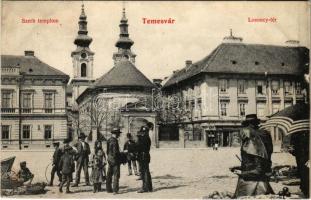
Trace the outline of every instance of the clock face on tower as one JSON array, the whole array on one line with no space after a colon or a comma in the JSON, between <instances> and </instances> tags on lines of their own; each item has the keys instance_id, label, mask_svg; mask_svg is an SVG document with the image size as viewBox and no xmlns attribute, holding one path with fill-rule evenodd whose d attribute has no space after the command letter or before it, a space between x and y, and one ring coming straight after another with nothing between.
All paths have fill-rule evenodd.
<instances>
[{"instance_id":1,"label":"clock face on tower","mask_svg":"<svg viewBox=\"0 0 311 200\"><path fill-rule=\"evenodd\" d=\"M82 53L81 56L82 58L86 58L87 54L86 56L86 53Z\"/></svg>"}]
</instances>

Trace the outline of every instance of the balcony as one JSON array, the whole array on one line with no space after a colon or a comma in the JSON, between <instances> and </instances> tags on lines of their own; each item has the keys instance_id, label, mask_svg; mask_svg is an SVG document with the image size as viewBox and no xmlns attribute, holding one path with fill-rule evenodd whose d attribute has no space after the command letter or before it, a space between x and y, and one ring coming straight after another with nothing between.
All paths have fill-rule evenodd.
<instances>
[{"instance_id":1,"label":"balcony","mask_svg":"<svg viewBox=\"0 0 311 200\"><path fill-rule=\"evenodd\" d=\"M31 113L32 109L30 108L22 108L22 113Z\"/></svg>"},{"instance_id":2,"label":"balcony","mask_svg":"<svg viewBox=\"0 0 311 200\"><path fill-rule=\"evenodd\" d=\"M21 114L45 114L49 115L54 114L65 114L66 112L66 108L21 108ZM19 114L19 108L1 108L1 113L6 114Z\"/></svg>"},{"instance_id":3,"label":"balcony","mask_svg":"<svg viewBox=\"0 0 311 200\"><path fill-rule=\"evenodd\" d=\"M4 113L15 113L15 108L1 108L1 112Z\"/></svg>"}]
</instances>

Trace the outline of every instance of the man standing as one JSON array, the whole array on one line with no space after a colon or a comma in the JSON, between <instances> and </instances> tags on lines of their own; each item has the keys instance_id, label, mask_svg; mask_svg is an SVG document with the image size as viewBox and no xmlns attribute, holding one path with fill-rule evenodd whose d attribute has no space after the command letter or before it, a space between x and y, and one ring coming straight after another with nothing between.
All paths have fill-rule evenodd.
<instances>
[{"instance_id":1,"label":"man standing","mask_svg":"<svg viewBox=\"0 0 311 200\"><path fill-rule=\"evenodd\" d=\"M51 174L51 178L49 186L53 186L53 182L55 174L55 171L59 179L59 182L61 182L62 174L61 175L61 170L59 168L59 164L62 154L62 152L60 148L59 147L60 143L58 142L54 142L53 145L55 149L53 156L53 161Z\"/></svg>"},{"instance_id":2,"label":"man standing","mask_svg":"<svg viewBox=\"0 0 311 200\"><path fill-rule=\"evenodd\" d=\"M76 181L73 187L77 187L80 182L80 176L82 168L83 168L84 173L85 177L85 181L86 185L90 185L89 181L88 164L89 160L90 148L89 144L86 142L85 141L86 135L82 132L81 131L79 138L79 142L74 145L74 146L77 150L76 158L75 158L77 162L76 173Z\"/></svg>"},{"instance_id":3,"label":"man standing","mask_svg":"<svg viewBox=\"0 0 311 200\"><path fill-rule=\"evenodd\" d=\"M150 172L149 167L150 159L150 154L151 140L149 136L149 128L143 125L138 133L138 135L141 135L138 140L137 149L138 147L138 161L140 165L141 171L141 176L143 184L142 185L142 189L138 191L138 193L151 192L152 192L153 188L152 187L152 181Z\"/></svg>"},{"instance_id":4,"label":"man standing","mask_svg":"<svg viewBox=\"0 0 311 200\"><path fill-rule=\"evenodd\" d=\"M111 130L112 135L107 142L107 152L108 168L106 184L106 189L108 193L112 193L117 194L119 190L120 167L120 161L119 159L120 155L120 151L118 141L121 131L117 128L113 128L112 132ZM112 185L112 180L113 182L113 188Z\"/></svg>"},{"instance_id":5,"label":"man standing","mask_svg":"<svg viewBox=\"0 0 311 200\"><path fill-rule=\"evenodd\" d=\"M272 142L271 135L267 132L263 130L259 130L259 126L260 120L258 119L256 114L251 114L246 116L246 120L242 124L243 128L240 132L242 142L241 149L241 166L231 168L231 171L239 176L237 186L234 197L238 198L242 196L252 196L259 195L274 194L274 193L269 183L269 177L271 173L271 155L273 151L273 147Z\"/></svg>"}]
</instances>

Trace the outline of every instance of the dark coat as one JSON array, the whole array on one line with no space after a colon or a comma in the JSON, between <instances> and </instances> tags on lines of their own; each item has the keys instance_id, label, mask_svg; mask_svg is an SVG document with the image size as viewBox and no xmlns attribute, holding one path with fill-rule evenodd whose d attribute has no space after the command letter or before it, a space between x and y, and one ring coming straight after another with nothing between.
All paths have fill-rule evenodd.
<instances>
[{"instance_id":1,"label":"dark coat","mask_svg":"<svg viewBox=\"0 0 311 200\"><path fill-rule=\"evenodd\" d=\"M139 161L149 163L150 161L150 154L151 140L149 136L150 135L142 135L144 136L139 136L138 139L136 147L138 152L138 159Z\"/></svg>"},{"instance_id":2,"label":"dark coat","mask_svg":"<svg viewBox=\"0 0 311 200\"><path fill-rule=\"evenodd\" d=\"M126 150L128 151L127 156L127 160L136 160L136 156L137 157L135 153L135 145L136 145L134 141L135 140L128 139L130 140L128 140L125 142L123 150L125 151Z\"/></svg>"},{"instance_id":3,"label":"dark coat","mask_svg":"<svg viewBox=\"0 0 311 200\"><path fill-rule=\"evenodd\" d=\"M112 137L107 141L107 159L109 164L113 166L121 164L119 159L120 155L120 151L118 141L116 138Z\"/></svg>"},{"instance_id":4,"label":"dark coat","mask_svg":"<svg viewBox=\"0 0 311 200\"><path fill-rule=\"evenodd\" d=\"M74 159L72 154L70 153L65 154L67 153L63 154L60 160L59 164L59 168L62 172L62 174L72 174L74 171L75 166L74 165Z\"/></svg>"},{"instance_id":5,"label":"dark coat","mask_svg":"<svg viewBox=\"0 0 311 200\"><path fill-rule=\"evenodd\" d=\"M89 144L86 142L83 143L85 144L84 149L81 141L79 141L79 142L74 145L76 147L77 151L75 159L78 160L86 159L86 162L90 161L89 160L88 156L89 156L91 152Z\"/></svg>"},{"instance_id":6,"label":"dark coat","mask_svg":"<svg viewBox=\"0 0 311 200\"><path fill-rule=\"evenodd\" d=\"M60 161L62 154L62 150L58 147L56 147L56 148L53 155L53 164L58 167L58 165Z\"/></svg>"}]
</instances>

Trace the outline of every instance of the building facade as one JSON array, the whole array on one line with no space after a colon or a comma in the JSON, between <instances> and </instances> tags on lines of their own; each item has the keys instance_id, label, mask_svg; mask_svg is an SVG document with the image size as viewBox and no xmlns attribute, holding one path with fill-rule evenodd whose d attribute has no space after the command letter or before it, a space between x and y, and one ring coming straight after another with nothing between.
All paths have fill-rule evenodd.
<instances>
[{"instance_id":1,"label":"building facade","mask_svg":"<svg viewBox=\"0 0 311 200\"><path fill-rule=\"evenodd\" d=\"M297 103L306 101L307 92L303 74L308 72L309 52L308 48L297 46L297 42L289 41L283 46L266 45L256 44L246 44L242 42L242 39L231 35L224 38L223 42L213 51L199 62L186 61L186 66L182 69L174 73L165 83L162 90L165 95L170 97L177 96L182 105L182 109L188 111L186 117L180 122L175 124L183 127L181 131L177 132L171 131L176 135L173 137L169 137L169 133L165 128L166 124L162 124L162 131L159 132L159 147L173 146L180 147L207 147L211 146L216 142L223 146L232 146L238 143L238 132L241 127L241 123L247 114L256 114L263 122L269 116L287 107ZM278 128L274 128L271 132L273 140L277 143L282 140L282 134ZM168 126L174 124L174 122L168 122Z\"/></svg>"},{"instance_id":2,"label":"building facade","mask_svg":"<svg viewBox=\"0 0 311 200\"><path fill-rule=\"evenodd\" d=\"M52 141L60 141L67 137L67 125L66 102L66 86L69 80L69 76L58 70L52 67L40 60L35 56L33 51L25 51L25 56L2 55L1 58L1 145L2 149L18 149L49 148L53 148Z\"/></svg>"}]
</instances>

